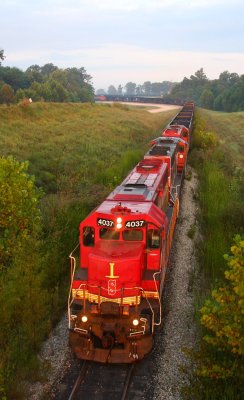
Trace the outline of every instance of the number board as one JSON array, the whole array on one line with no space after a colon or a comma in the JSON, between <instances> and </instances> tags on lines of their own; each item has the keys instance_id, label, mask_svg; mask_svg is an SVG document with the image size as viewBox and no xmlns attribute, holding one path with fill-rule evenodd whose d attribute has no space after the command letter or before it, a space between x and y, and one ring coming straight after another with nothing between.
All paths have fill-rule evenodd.
<instances>
[{"instance_id":1,"label":"number board","mask_svg":"<svg viewBox=\"0 0 244 400\"><path fill-rule=\"evenodd\" d=\"M115 221L106 219L100 218L97 219L97 224L100 226L106 227L110 227L110 228L114 227L114 222Z\"/></svg>"},{"instance_id":2,"label":"number board","mask_svg":"<svg viewBox=\"0 0 244 400\"><path fill-rule=\"evenodd\" d=\"M145 224L145 220L129 220L131 221L126 221L125 224L125 228L139 228L144 226Z\"/></svg>"}]
</instances>

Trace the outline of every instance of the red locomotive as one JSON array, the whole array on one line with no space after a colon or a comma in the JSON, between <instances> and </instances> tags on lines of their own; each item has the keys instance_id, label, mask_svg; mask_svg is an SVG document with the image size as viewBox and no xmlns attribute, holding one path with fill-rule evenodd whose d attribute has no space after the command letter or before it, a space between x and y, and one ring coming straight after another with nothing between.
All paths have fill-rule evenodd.
<instances>
[{"instance_id":1,"label":"red locomotive","mask_svg":"<svg viewBox=\"0 0 244 400\"><path fill-rule=\"evenodd\" d=\"M179 136L156 138L150 150L125 179L97 208L80 223L79 263L76 267L76 259L73 251L70 256L71 262L71 283L68 312L69 320L69 340L71 348L78 358L106 363L131 363L143 357L152 350L154 327L161 324L161 301L173 234L179 209L179 195L188 148L188 144ZM190 122L186 128L188 132L191 130L194 107L193 103L187 103L180 112L186 107ZM184 166L180 162L179 155L184 154ZM176 124L173 119L167 129Z\"/></svg>"}]
</instances>

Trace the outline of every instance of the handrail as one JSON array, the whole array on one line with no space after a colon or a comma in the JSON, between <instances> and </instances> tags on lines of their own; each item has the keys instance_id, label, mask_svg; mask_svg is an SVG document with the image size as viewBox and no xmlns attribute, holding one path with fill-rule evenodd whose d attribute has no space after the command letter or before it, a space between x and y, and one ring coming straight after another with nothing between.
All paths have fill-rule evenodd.
<instances>
[{"instance_id":1,"label":"handrail","mask_svg":"<svg viewBox=\"0 0 244 400\"><path fill-rule=\"evenodd\" d=\"M158 326L161 325L161 320L162 320L161 316L162 312L161 301L160 295L157 287L156 280L156 275L160 274L161 272L160 270L159 272L155 272L153 275L154 282L156 290L158 294L159 307L160 319L158 323L155 322L154 325Z\"/></svg>"},{"instance_id":2,"label":"handrail","mask_svg":"<svg viewBox=\"0 0 244 400\"><path fill-rule=\"evenodd\" d=\"M70 300L71 299L72 291L72 285L74 277L74 275L76 267L76 259L73 255L73 254L77 249L79 246L79 242L74 249L72 251L69 256L70 260L70 264L71 272L70 270L71 276L70 287L69 291L68 302L68 311L69 329L70 327L70 322L71 318L70 313L70 307L72 303Z\"/></svg>"},{"instance_id":3,"label":"handrail","mask_svg":"<svg viewBox=\"0 0 244 400\"><path fill-rule=\"evenodd\" d=\"M172 186L172 189L176 190L175 191L175 195L172 195L174 194L170 191L171 200L173 203L174 204L176 200L179 196L178 193L180 186L181 185L175 185L177 186Z\"/></svg>"}]
</instances>

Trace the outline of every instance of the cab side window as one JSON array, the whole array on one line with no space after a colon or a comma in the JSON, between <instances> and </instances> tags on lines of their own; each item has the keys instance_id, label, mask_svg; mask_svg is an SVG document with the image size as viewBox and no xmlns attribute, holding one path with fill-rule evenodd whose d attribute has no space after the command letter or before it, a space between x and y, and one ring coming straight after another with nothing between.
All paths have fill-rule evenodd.
<instances>
[{"instance_id":1,"label":"cab side window","mask_svg":"<svg viewBox=\"0 0 244 400\"><path fill-rule=\"evenodd\" d=\"M160 246L160 234L158 229L149 229L147 232L147 247L150 248L158 249Z\"/></svg>"},{"instance_id":2,"label":"cab side window","mask_svg":"<svg viewBox=\"0 0 244 400\"><path fill-rule=\"evenodd\" d=\"M94 227L86 226L88 227L83 227L83 245L89 247L93 247L95 242L95 231Z\"/></svg>"}]
</instances>

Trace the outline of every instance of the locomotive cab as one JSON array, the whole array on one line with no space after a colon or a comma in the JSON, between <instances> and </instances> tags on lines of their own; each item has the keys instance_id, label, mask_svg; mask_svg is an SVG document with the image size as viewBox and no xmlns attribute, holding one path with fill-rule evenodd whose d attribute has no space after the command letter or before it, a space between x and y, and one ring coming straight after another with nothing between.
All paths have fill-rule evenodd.
<instances>
[{"instance_id":1,"label":"locomotive cab","mask_svg":"<svg viewBox=\"0 0 244 400\"><path fill-rule=\"evenodd\" d=\"M174 137L178 138L182 138L183 140L189 144L189 129L184 126L185 125L181 125L175 124L177 125L171 125L162 131L162 137L169 137L174 138Z\"/></svg>"},{"instance_id":2,"label":"locomotive cab","mask_svg":"<svg viewBox=\"0 0 244 400\"><path fill-rule=\"evenodd\" d=\"M188 151L189 147L188 143L179 136L175 135L177 136L169 137L165 136L157 138L150 142L152 147L148 153L148 157L152 156L154 157L158 157L163 159L171 165L172 165L170 173L171 176L170 181L174 182L176 175L176 168L178 173L182 172L186 164Z\"/></svg>"}]
</instances>

